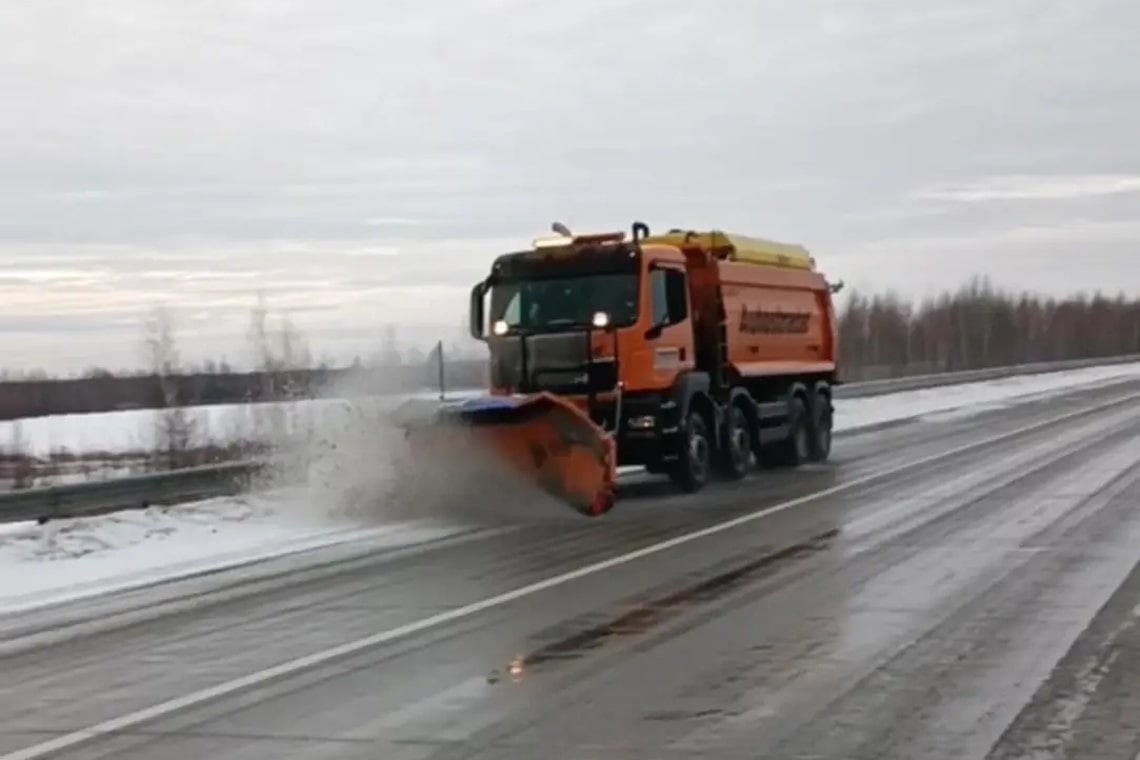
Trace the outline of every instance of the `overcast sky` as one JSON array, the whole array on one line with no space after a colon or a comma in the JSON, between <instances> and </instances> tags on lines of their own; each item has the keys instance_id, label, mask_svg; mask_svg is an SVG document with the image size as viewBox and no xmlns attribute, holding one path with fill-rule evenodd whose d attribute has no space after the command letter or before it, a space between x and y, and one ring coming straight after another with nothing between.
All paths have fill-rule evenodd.
<instances>
[{"instance_id":1,"label":"overcast sky","mask_svg":"<svg viewBox=\"0 0 1140 760\"><path fill-rule=\"evenodd\" d=\"M258 288L309 335L317 350L341 359L374 348L384 323L396 323L410 340L458 334L468 289L498 252L524 245L558 218L577 230L625 228L636 218L656 227L716 227L805 244L833 277L857 286L920 295L986 273L1003 286L1058 292L1100 288L1140 293L1140 4L1132 0L470 0L98 0L3 0L0 11L0 326L6 365L68 371L94 364L121 366L140 362L141 314L153 301L175 308L184 355L243 358L242 334Z\"/></svg>"}]
</instances>

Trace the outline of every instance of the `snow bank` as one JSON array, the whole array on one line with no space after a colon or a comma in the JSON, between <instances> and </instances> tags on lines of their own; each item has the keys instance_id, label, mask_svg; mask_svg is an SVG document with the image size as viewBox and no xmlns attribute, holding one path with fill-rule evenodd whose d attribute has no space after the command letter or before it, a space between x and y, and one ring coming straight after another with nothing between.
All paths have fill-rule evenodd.
<instances>
[{"instance_id":1,"label":"snow bank","mask_svg":"<svg viewBox=\"0 0 1140 760\"><path fill-rule=\"evenodd\" d=\"M897 393L884 396L836 400L835 430L850 430L903 420L918 418L931 422L948 421L1051 396L1083 386L1091 386L1133 378L1140 378L1140 363L1135 363L1008 378Z\"/></svg>"},{"instance_id":2,"label":"snow bank","mask_svg":"<svg viewBox=\"0 0 1140 760\"><path fill-rule=\"evenodd\" d=\"M163 413L158 410L126 410L102 413L59 415L0 422L0 448L13 449L18 442L20 453L43 458L62 452L78 455L110 454L115 455L154 451ZM209 405L184 408L193 446L270 440L301 433L320 422L328 414L334 414L346 403L341 399L316 399L280 403ZM375 397L373 402L388 405L399 403L400 399L393 397Z\"/></svg>"},{"instance_id":3,"label":"snow bank","mask_svg":"<svg viewBox=\"0 0 1140 760\"><path fill-rule=\"evenodd\" d=\"M296 501L297 494L284 491L241 498L217 499L166 509L157 508L54 522L41 526L31 523L0 525L0 613L12 612L326 546L367 539L371 548L406 545L456 533L459 528L422 522L380 525L338 524L306 511L305 505Z\"/></svg>"}]
</instances>

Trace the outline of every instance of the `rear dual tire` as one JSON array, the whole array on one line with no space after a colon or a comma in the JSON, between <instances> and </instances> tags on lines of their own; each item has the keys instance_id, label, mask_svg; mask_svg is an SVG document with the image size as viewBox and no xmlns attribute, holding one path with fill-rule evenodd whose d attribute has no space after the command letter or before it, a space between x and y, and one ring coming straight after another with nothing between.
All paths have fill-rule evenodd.
<instances>
[{"instance_id":1,"label":"rear dual tire","mask_svg":"<svg viewBox=\"0 0 1140 760\"><path fill-rule=\"evenodd\" d=\"M752 465L752 453L756 444L752 426L744 410L738 404L732 404L726 412L719 446L714 446L706 418L698 411L689 411L685 428L678 441L677 458L666 470L670 480L684 492L693 493L702 489L708 482L713 472L725 480L739 480L746 477ZM830 396L818 390L813 403L809 405L801 394L789 401L789 434L785 440L766 449L771 453L770 461L777 466L795 467L806 462L824 462L830 457L832 434L832 413Z\"/></svg>"},{"instance_id":2,"label":"rear dual tire","mask_svg":"<svg viewBox=\"0 0 1140 760\"><path fill-rule=\"evenodd\" d=\"M833 426L833 413L830 395L823 392L817 392L813 409L812 422L808 460L814 462L826 462L831 454Z\"/></svg>"},{"instance_id":3,"label":"rear dual tire","mask_svg":"<svg viewBox=\"0 0 1140 760\"><path fill-rule=\"evenodd\" d=\"M802 395L794 396L789 405L789 429L787 438L772 447L772 462L778 466L787 467L796 467L807 462L825 462L830 456L832 437L832 414L830 398L826 393L817 392L813 403L809 405Z\"/></svg>"},{"instance_id":4,"label":"rear dual tire","mask_svg":"<svg viewBox=\"0 0 1140 760\"><path fill-rule=\"evenodd\" d=\"M810 450L810 435L808 413L808 408L802 396L798 395L792 398L788 407L788 433L786 438L771 447L771 463L779 467L797 467L808 458Z\"/></svg>"}]
</instances>

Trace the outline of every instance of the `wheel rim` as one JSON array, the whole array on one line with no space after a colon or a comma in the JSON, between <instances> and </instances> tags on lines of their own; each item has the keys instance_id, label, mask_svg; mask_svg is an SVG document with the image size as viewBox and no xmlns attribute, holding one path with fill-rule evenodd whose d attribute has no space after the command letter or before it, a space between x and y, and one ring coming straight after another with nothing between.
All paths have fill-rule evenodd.
<instances>
[{"instance_id":1,"label":"wheel rim","mask_svg":"<svg viewBox=\"0 0 1140 760\"><path fill-rule=\"evenodd\" d=\"M806 458L809 452L808 431L802 422L796 426L795 442L797 454L800 458Z\"/></svg>"},{"instance_id":2,"label":"wheel rim","mask_svg":"<svg viewBox=\"0 0 1140 760\"><path fill-rule=\"evenodd\" d=\"M821 415L820 424L820 429L817 436L821 452L825 453L829 452L832 439L832 421L830 412L825 410Z\"/></svg>"},{"instance_id":3,"label":"wheel rim","mask_svg":"<svg viewBox=\"0 0 1140 760\"><path fill-rule=\"evenodd\" d=\"M750 442L745 420L739 409L734 409L732 416L733 426L730 437L730 443L731 453L736 464L743 467L747 464L747 459L750 453Z\"/></svg>"},{"instance_id":4,"label":"wheel rim","mask_svg":"<svg viewBox=\"0 0 1140 760\"><path fill-rule=\"evenodd\" d=\"M689 459L691 472L697 479L703 479L705 475L708 448L707 443L703 435L697 429L690 433L689 442Z\"/></svg>"}]
</instances>

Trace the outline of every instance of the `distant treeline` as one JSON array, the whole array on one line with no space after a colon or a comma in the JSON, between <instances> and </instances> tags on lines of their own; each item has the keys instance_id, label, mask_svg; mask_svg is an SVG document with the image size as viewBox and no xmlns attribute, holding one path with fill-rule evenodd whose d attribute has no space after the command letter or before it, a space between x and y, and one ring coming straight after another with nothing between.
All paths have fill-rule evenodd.
<instances>
[{"instance_id":1,"label":"distant treeline","mask_svg":"<svg viewBox=\"0 0 1140 760\"><path fill-rule=\"evenodd\" d=\"M371 393L378 394L439 388L438 363L387 367L358 367L353 368L214 373L191 373L160 376L156 374L123 376L103 375L71 379L0 382L0 420L63 414L99 412L132 409L155 409L167 407L166 398L174 398L177 406L266 402L344 394L349 387L353 394ZM485 383L486 362L466 360L445 362L445 388L473 388Z\"/></svg>"},{"instance_id":2,"label":"distant treeline","mask_svg":"<svg viewBox=\"0 0 1140 760\"><path fill-rule=\"evenodd\" d=\"M983 280L976 280L959 290L913 304L895 295L849 294L839 315L841 375L847 382L1036 362L1087 358L1140 353L1140 300L1097 296L1057 299L998 291ZM74 379L0 382L0 419L170 406L259 402L341 395L348 386L353 394L396 392L438 388L439 364L434 351L426 361L379 367L303 369L241 373L229 371L116 376L109 373ZM444 385L451 389L482 387L487 378L486 360L446 360Z\"/></svg>"},{"instance_id":3,"label":"distant treeline","mask_svg":"<svg viewBox=\"0 0 1140 760\"><path fill-rule=\"evenodd\" d=\"M874 379L897 375L955 371L1038 362L1091 358L1140 353L1140 300L1123 297L1077 296L1060 299L1004 292L977 278L959 290L913 304L893 294L869 296L851 292L840 314L840 359L849 379Z\"/></svg>"}]
</instances>

